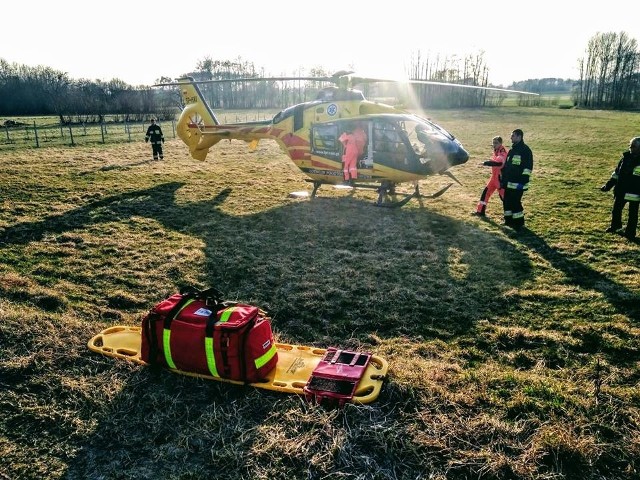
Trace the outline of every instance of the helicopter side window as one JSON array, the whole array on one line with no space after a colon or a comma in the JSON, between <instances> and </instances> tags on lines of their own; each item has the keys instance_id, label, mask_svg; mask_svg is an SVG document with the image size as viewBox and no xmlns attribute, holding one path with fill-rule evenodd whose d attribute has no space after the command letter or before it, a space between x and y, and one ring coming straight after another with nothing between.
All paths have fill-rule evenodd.
<instances>
[{"instance_id":1,"label":"helicopter side window","mask_svg":"<svg viewBox=\"0 0 640 480\"><path fill-rule=\"evenodd\" d=\"M407 164L408 147L405 145L406 133L401 133L400 126L385 122L376 122L373 127L373 160L375 164L392 165Z\"/></svg>"},{"instance_id":2,"label":"helicopter side window","mask_svg":"<svg viewBox=\"0 0 640 480\"><path fill-rule=\"evenodd\" d=\"M374 129L374 150L388 152L395 152L402 143L398 134L391 125L386 125L376 125Z\"/></svg>"},{"instance_id":3,"label":"helicopter side window","mask_svg":"<svg viewBox=\"0 0 640 480\"><path fill-rule=\"evenodd\" d=\"M311 133L311 154L333 159L340 159L342 154L342 145L337 141L338 135L338 126L335 124L321 124L317 125L313 125Z\"/></svg>"}]
</instances>

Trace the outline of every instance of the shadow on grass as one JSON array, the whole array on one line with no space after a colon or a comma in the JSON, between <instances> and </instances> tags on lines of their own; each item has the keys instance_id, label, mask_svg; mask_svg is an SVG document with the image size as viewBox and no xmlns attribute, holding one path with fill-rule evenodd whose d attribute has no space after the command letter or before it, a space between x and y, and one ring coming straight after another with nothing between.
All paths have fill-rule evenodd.
<instances>
[{"instance_id":1,"label":"shadow on grass","mask_svg":"<svg viewBox=\"0 0 640 480\"><path fill-rule=\"evenodd\" d=\"M137 368L132 373L126 366L115 369L127 375L128 380L121 387L121 392L103 406L104 410L95 415L98 422L94 431L87 437L69 463L64 478L68 480L95 478L194 478L240 478L242 472L251 471L256 458L245 453L253 451L262 440L259 425L268 425L274 408L278 408L278 401L254 388L238 386L231 388L221 383L196 379L149 368Z\"/></svg>"},{"instance_id":2,"label":"shadow on grass","mask_svg":"<svg viewBox=\"0 0 640 480\"><path fill-rule=\"evenodd\" d=\"M349 197L337 199L322 198L290 204L248 215L236 216L221 209L231 190L225 188L210 200L178 204L174 196L183 183L172 182L143 190L128 192L102 199L60 215L53 215L40 221L11 226L0 233L0 244L25 244L51 234L58 234L105 222L119 221L134 216L145 216L158 221L166 228L204 240L206 264L202 269L202 286L215 285L233 299L257 304L271 312L277 330L287 337L280 341L326 344L330 341L374 333L381 336L416 335L446 338L469 330L476 321L518 306L505 303L499 293L515 287L531 276L532 266L509 242L460 222L424 209L375 209L370 203ZM500 275L496 275L495 258L503 258ZM175 278L175 284L180 287L181 278Z\"/></svg>"},{"instance_id":3,"label":"shadow on grass","mask_svg":"<svg viewBox=\"0 0 640 480\"><path fill-rule=\"evenodd\" d=\"M288 341L308 342L376 332L380 335L420 335L446 337L467 331L477 320L517 309L518 305L503 299L501 293L517 286L532 275L532 265L512 244L490 233L424 209L374 209L369 203L348 197L339 199L320 198L286 205L249 215L236 216L221 209L231 191L225 188L210 200L179 204L175 200L176 192L185 184L171 181L151 188L107 197L60 215L53 215L40 221L15 225L0 231L0 244L22 244L43 239L44 235L57 234L101 223L141 216L152 218L168 228L201 238L205 243L206 264L203 269L201 286L214 285L236 299L257 303L270 311L279 330L289 336ZM538 253L568 277L574 285L601 292L617 311L638 319L640 303L632 292L578 261L572 260L548 245L544 239L527 230L517 235L517 240Z\"/></svg>"},{"instance_id":4,"label":"shadow on grass","mask_svg":"<svg viewBox=\"0 0 640 480\"><path fill-rule=\"evenodd\" d=\"M627 316L635 322L640 321L640 296L618 283L613 281L605 275L593 269L581 262L571 259L550 245L541 237L529 229L524 229L520 232L512 233L513 237L522 244L539 254L555 268L563 272L572 284L581 288L596 291L603 295L616 312Z\"/></svg>"}]
</instances>

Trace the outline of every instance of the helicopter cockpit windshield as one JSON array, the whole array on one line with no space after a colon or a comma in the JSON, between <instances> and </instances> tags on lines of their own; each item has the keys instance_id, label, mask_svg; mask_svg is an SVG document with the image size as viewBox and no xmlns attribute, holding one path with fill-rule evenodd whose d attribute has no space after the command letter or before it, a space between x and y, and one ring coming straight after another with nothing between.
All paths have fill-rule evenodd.
<instances>
[{"instance_id":1,"label":"helicopter cockpit windshield","mask_svg":"<svg viewBox=\"0 0 640 480\"><path fill-rule=\"evenodd\" d=\"M406 116L403 124L403 128L414 151L417 155L421 163L425 164L431 162L438 164L445 162L449 166L465 163L468 159L468 154L454 136L438 125L430 121L417 116Z\"/></svg>"}]
</instances>

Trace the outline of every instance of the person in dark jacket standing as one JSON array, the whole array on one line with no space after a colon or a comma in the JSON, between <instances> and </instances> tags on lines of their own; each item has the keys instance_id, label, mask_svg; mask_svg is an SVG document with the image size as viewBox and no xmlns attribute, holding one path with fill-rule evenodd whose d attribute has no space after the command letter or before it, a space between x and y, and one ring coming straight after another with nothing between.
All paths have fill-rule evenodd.
<instances>
[{"instance_id":1,"label":"person in dark jacket standing","mask_svg":"<svg viewBox=\"0 0 640 480\"><path fill-rule=\"evenodd\" d=\"M504 223L515 230L520 230L525 225L524 212L522 202L523 193L528 189L530 177L533 167L533 155L531 149L524 143L523 136L523 131L520 129L514 129L511 135L512 147L508 154L503 168L501 174L501 186L504 190L503 206L504 210Z\"/></svg>"},{"instance_id":2,"label":"person in dark jacket standing","mask_svg":"<svg viewBox=\"0 0 640 480\"><path fill-rule=\"evenodd\" d=\"M629 150L623 153L623 155L607 183L601 187L602 191L606 192L614 188L614 202L611 215L611 221L610 225L606 230L607 233L612 233L617 231L622 228L622 212L624 207L627 202L629 203L628 219L624 234L629 240L635 240L638 220L638 213L640 202L640 137L635 137L630 141Z\"/></svg>"},{"instance_id":3,"label":"person in dark jacket standing","mask_svg":"<svg viewBox=\"0 0 640 480\"><path fill-rule=\"evenodd\" d=\"M151 123L147 130L145 138L145 142L151 142L153 157L154 160L163 159L163 152L162 145L164 142L164 137L160 125L156 124L154 118L152 118Z\"/></svg>"}]
</instances>

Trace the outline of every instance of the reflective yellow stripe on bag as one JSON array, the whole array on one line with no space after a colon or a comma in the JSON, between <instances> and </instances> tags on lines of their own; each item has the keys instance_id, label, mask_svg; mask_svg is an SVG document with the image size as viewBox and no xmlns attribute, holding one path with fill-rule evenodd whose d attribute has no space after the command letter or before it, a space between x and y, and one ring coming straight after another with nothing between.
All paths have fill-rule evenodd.
<instances>
[{"instance_id":1,"label":"reflective yellow stripe on bag","mask_svg":"<svg viewBox=\"0 0 640 480\"><path fill-rule=\"evenodd\" d=\"M267 364L273 357L276 353L277 350L275 345L273 344L272 344L270 349L254 361L256 369L258 369Z\"/></svg>"},{"instance_id":2,"label":"reflective yellow stripe on bag","mask_svg":"<svg viewBox=\"0 0 640 480\"><path fill-rule=\"evenodd\" d=\"M165 328L163 331L163 349L165 360L170 369L176 369L176 366L172 358L170 345L170 341L171 333L170 329ZM174 318L178 316L182 310L194 301L193 299L189 299L184 305L177 313Z\"/></svg>"},{"instance_id":3,"label":"reflective yellow stripe on bag","mask_svg":"<svg viewBox=\"0 0 640 480\"><path fill-rule=\"evenodd\" d=\"M223 323L228 321L231 315L236 309L236 307L227 307L222 313L219 322Z\"/></svg>"},{"instance_id":4,"label":"reflective yellow stripe on bag","mask_svg":"<svg viewBox=\"0 0 640 480\"><path fill-rule=\"evenodd\" d=\"M213 337L205 336L205 351L208 369L212 376L216 377L220 377L216 367L214 348ZM222 312L219 322L223 323L228 321L231 315L235 309L235 307L229 307Z\"/></svg>"},{"instance_id":5,"label":"reflective yellow stripe on bag","mask_svg":"<svg viewBox=\"0 0 640 480\"><path fill-rule=\"evenodd\" d=\"M205 337L205 350L207 362L208 369L212 376L216 377L220 376L217 370L215 359L213 344L213 337Z\"/></svg>"}]
</instances>

